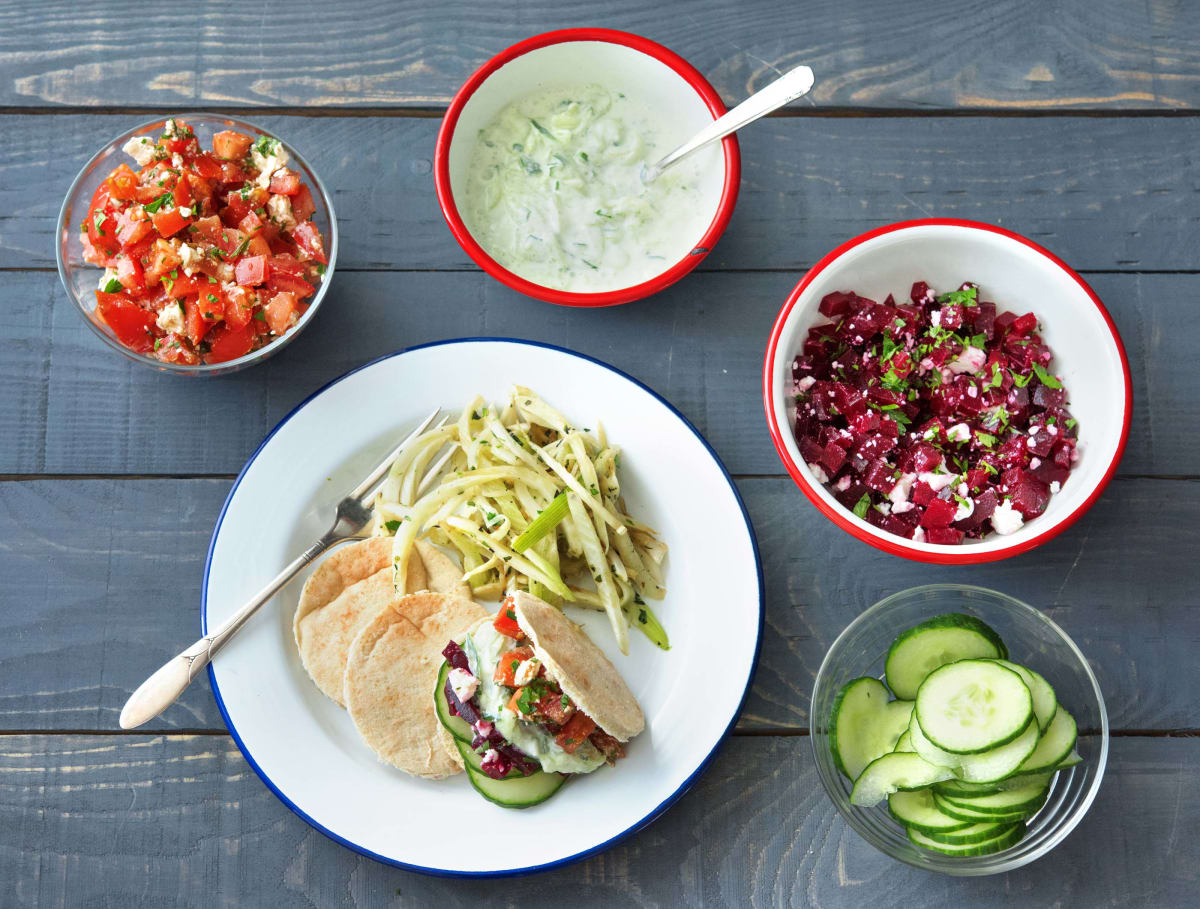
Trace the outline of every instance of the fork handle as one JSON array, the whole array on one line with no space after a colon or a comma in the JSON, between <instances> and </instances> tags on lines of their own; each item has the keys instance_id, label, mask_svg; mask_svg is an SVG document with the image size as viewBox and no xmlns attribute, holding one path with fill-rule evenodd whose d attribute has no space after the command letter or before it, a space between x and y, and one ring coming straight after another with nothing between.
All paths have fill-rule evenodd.
<instances>
[{"instance_id":1,"label":"fork handle","mask_svg":"<svg viewBox=\"0 0 1200 909\"><path fill-rule=\"evenodd\" d=\"M218 627L169 660L141 684L130 697L121 711L119 722L122 729L135 728L154 718L176 701L228 640L262 605L268 601L299 572L329 547L349 537L330 530L287 566L236 613Z\"/></svg>"}]
</instances>

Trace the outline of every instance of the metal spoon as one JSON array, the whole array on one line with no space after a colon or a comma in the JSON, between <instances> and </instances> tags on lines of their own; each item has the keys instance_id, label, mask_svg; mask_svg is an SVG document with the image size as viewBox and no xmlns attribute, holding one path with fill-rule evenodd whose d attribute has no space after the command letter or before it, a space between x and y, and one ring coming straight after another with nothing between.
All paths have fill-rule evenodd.
<instances>
[{"instance_id":1,"label":"metal spoon","mask_svg":"<svg viewBox=\"0 0 1200 909\"><path fill-rule=\"evenodd\" d=\"M807 93L814 84L814 74L810 67L802 65L794 68L764 88L752 95L722 116L703 128L692 138L643 171L642 178L645 183L652 182L665 170L689 154L733 132Z\"/></svg>"}]
</instances>

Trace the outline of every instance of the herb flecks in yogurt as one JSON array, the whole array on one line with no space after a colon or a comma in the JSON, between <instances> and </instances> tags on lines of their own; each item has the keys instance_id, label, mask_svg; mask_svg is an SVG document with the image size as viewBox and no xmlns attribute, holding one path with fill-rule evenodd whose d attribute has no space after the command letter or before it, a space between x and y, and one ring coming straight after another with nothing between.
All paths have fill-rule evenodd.
<instances>
[{"instance_id":1,"label":"herb flecks in yogurt","mask_svg":"<svg viewBox=\"0 0 1200 909\"><path fill-rule=\"evenodd\" d=\"M701 207L697 162L684 161L649 184L642 179L644 170L674 147L658 119L644 105L624 94L592 85L536 93L505 107L479 134L471 161L464 216L472 235L499 264L527 280L562 291L595 292L630 286L648 280L687 253L693 232L687 225Z\"/></svg>"}]
</instances>

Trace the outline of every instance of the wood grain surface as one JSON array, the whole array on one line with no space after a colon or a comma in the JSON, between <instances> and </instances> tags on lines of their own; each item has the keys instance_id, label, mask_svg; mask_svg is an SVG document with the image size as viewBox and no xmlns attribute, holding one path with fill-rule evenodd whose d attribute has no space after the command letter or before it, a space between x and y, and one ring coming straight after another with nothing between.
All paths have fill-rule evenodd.
<instances>
[{"instance_id":1,"label":"wood grain surface","mask_svg":"<svg viewBox=\"0 0 1200 909\"><path fill-rule=\"evenodd\" d=\"M1182 907L1192 904L1200 882L1200 820L1186 807L1200 800L1200 739L1114 738L1104 783L1090 812L1051 857L999 878L954 879L914 870L875 851L846 826L819 785L807 737L735 737L727 742L707 774L668 814L615 848L579 864L528 878L503 881L441 880L398 870L356 855L327 839L288 811L258 779L227 736L16 736L0 736L0 878L12 883L4 903L16 907L240 907L254 905L305 907L558 907L586 902L607 907L778 906L926 907L930 909L1016 904L1033 909L1061 907ZM1126 876L1131 854L1138 855L1137 885ZM1143 847L1148 834L1156 839L1153 850Z\"/></svg>"},{"instance_id":2,"label":"wood grain surface","mask_svg":"<svg viewBox=\"0 0 1200 909\"><path fill-rule=\"evenodd\" d=\"M539 906L1099 907L1179 909L1200 894L1200 667L1200 593L1193 568L1200 549L1200 375L1194 367L1200 294L1197 194L1200 182L1200 16L1192 2L1103 0L751 2L610 0L590 5L383 0L201 5L0 1L0 611L0 907ZM763 656L736 731L695 789L654 825L588 862L520 881L444 881L385 867L331 842L288 811L253 773L231 741L204 680L143 731L119 733L115 719L126 696L150 671L196 636L204 554L233 477L267 431L318 387L364 361L413 344L467 335L524 337L565 346L613 363L666 396L706 435L735 476L757 531L767 582ZM1110 309L1129 353L1135 392L1134 424L1117 479L1075 527L1033 552L998 564L956 568L911 564L857 543L817 514L784 475L766 432L759 392L763 346L780 304L805 269L839 242L883 223L930 215L988 220L1032 237L1082 271ZM813 94L744 132L741 199L728 231L698 272L651 300L602 312L571 311L520 298L478 272L445 229L432 188L432 150L442 111L463 80L492 54L537 31L594 24L639 32L683 54L733 103L801 61L817 71ZM968 881L914 871L877 853L844 825L818 784L806 731L813 678L831 640L865 607L902 588L941 580L996 587L1046 611L1076 639L1099 678L1116 733L1104 784L1088 816L1051 856L1003 876ZM79 167L110 137L158 113L194 109L237 111L280 135L310 160L334 194L343 244L334 284L313 327L267 365L217 380L182 381L125 361L101 345L75 310L53 270L57 209Z\"/></svg>"},{"instance_id":3,"label":"wood grain surface","mask_svg":"<svg viewBox=\"0 0 1200 909\"><path fill-rule=\"evenodd\" d=\"M803 4L737 3L709 0L648 4L635 0L609 0L601 6L556 4L542 0L512 4L372 0L336 3L299 0L288 4L213 2L182 15L179 7L120 1L83 9L69 0L32 4L7 0L0 7L0 104L16 107L133 105L138 106L428 107L444 105L465 78L488 58L523 38L557 28L601 25L636 32L671 47L704 73L728 102L770 82L776 71L807 62L819 75L814 92L797 106L848 109L972 109L985 110L1194 109L1200 106L1200 21L1187 3L1130 4L1121 0L1023 0L1001 3L846 0Z\"/></svg>"},{"instance_id":4,"label":"wood grain surface","mask_svg":"<svg viewBox=\"0 0 1200 909\"><path fill-rule=\"evenodd\" d=\"M741 731L807 729L809 696L820 661L835 636L862 610L892 592L923 583L960 582L998 588L1047 612L1078 642L1099 678L1114 729L1167 731L1200 728L1200 708L1191 694L1200 687L1200 616L1193 579L1178 567L1200 551L1200 481L1120 478L1075 528L1031 554L983 567L939 567L901 561L849 538L810 507L787 478L744 478L738 483L757 533L766 576L767 612L764 642L752 692L738 724ZM140 681L199 634L197 610L208 538L231 484L228 480L98 479L0 482L0 602L18 605L0 642L0 729L116 731L119 709ZM225 728L206 683L197 682L151 729L218 730ZM683 616L662 615L668 626Z\"/></svg>"},{"instance_id":5,"label":"wood grain surface","mask_svg":"<svg viewBox=\"0 0 1200 909\"><path fill-rule=\"evenodd\" d=\"M270 429L318 387L366 361L414 344L470 335L519 337L561 345L608 361L663 394L702 431L734 474L780 474L784 472L767 433L759 389L766 337L798 273L696 273L648 301L596 311L556 307L522 297L480 273L404 272L351 272L338 274L315 322L281 354L262 365L225 378L192 380L163 375L111 353L92 333L52 272L9 272L7 318L0 326L0 374L8 392L0 398L0 474L50 473L234 474ZM1178 367L1194 358L1193 335L1176 329L1195 320L1200 299L1200 275L1097 274L1089 279L1111 312L1129 353L1136 405L1122 474L1200 475L1200 373Z\"/></svg>"},{"instance_id":6,"label":"wood grain surface","mask_svg":"<svg viewBox=\"0 0 1200 909\"><path fill-rule=\"evenodd\" d=\"M1155 116L1130 120L1126 117L1035 117L769 118L741 132L743 176L737 209L726 233L701 266L705 270L805 269L839 243L883 223L930 216L966 218L997 223L1033 238L1080 270L1200 270L1196 189L1200 184L1200 118ZM262 116L246 115L299 150L330 189L342 232L339 267L357 269L475 269L445 226L433 189L432 160L439 119ZM148 119L145 115L10 116L0 158L0 267L54 267L55 227L65 189L87 160L114 137Z\"/></svg>"}]
</instances>

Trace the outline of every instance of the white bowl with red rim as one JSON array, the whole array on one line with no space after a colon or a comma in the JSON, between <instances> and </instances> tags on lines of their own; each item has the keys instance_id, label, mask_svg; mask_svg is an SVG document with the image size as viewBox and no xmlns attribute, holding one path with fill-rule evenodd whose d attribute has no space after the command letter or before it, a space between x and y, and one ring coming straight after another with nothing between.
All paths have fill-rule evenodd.
<instances>
[{"instance_id":1,"label":"white bowl with red rim","mask_svg":"<svg viewBox=\"0 0 1200 909\"><path fill-rule=\"evenodd\" d=\"M922 219L880 227L847 242L830 252L808 271L785 301L770 335L764 362L763 387L767 422L777 450L789 474L812 503L834 523L858 539L887 552L915 560L946 564L968 564L999 560L1032 549L1067 529L1096 501L1115 472L1127 440L1132 410L1131 378L1123 344L1108 312L1089 285L1061 259L1021 235L986 223L951 219ZM948 545L917 542L880 530L845 507L821 484L801 455L794 434L794 402L791 368L810 327L827 320L817 310L822 297L833 291L850 291L881 301L890 293L905 299L912 284L920 279L940 292L955 289L966 280L979 284L984 297L995 302L999 312L1037 313L1043 338L1056 355L1049 370L1060 376L1069 394L1069 407L1078 424L1080 457L1060 491L1052 496L1046 511L1009 535L992 534L980 540Z\"/></svg>"},{"instance_id":2,"label":"white bowl with red rim","mask_svg":"<svg viewBox=\"0 0 1200 909\"><path fill-rule=\"evenodd\" d=\"M670 148L676 132L680 143L727 111L717 92L702 75L683 58L659 44L637 35L608 29L582 28L543 33L525 40L496 55L471 76L454 97L443 120L436 143L434 166L435 186L440 206L453 235L468 255L488 274L518 292L556 304L583 307L610 306L644 298L673 284L697 266L714 246L727 225L736 203L740 179L740 153L734 135L693 154L700 162L700 217L696 218L694 236L681 237L679 258L665 261L663 269L646 281L600 292L575 292L556 289L527 280L496 261L475 238L462 217L456 199L464 198L476 136L508 104L535 92L561 86L595 84L636 97L652 111L661 111L671 130L663 139Z\"/></svg>"}]
</instances>

